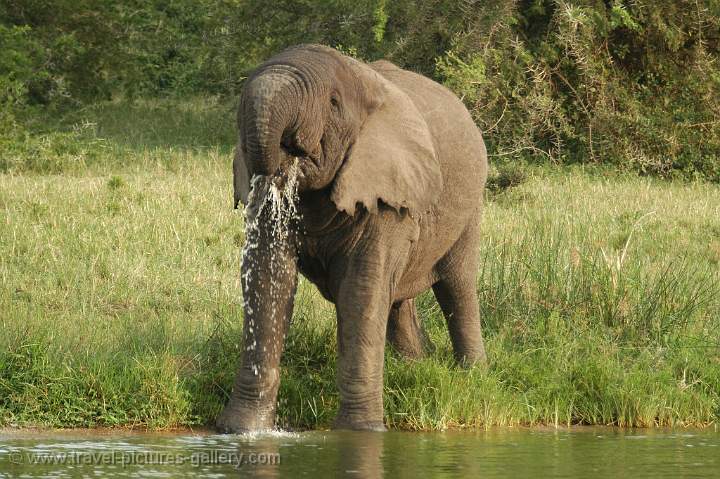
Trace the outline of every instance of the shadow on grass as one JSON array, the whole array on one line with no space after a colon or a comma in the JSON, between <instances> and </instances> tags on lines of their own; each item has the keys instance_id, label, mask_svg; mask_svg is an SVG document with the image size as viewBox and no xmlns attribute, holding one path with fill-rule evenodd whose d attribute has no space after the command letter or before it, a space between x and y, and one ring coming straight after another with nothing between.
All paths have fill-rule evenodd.
<instances>
[{"instance_id":1,"label":"shadow on grass","mask_svg":"<svg viewBox=\"0 0 720 479\"><path fill-rule=\"evenodd\" d=\"M171 168L184 158L196 162L197 156L212 152L221 157L230 157L236 140L235 115L235 100L211 98L173 99L156 99L132 101L122 100L94 104L59 116L48 115L27 129L19 128L0 142L0 172L55 174L64 173L82 173L90 169L115 170L130 166L140 166L159 163Z\"/></svg>"},{"instance_id":2,"label":"shadow on grass","mask_svg":"<svg viewBox=\"0 0 720 479\"><path fill-rule=\"evenodd\" d=\"M236 139L235 117L236 101L231 99L205 98L198 97L190 100L156 99L129 101L117 101L92 105L66 117L63 122L75 124L90 123L94 125L97 136L120 146L133 150L142 150L160 148L183 148L200 149L220 147L229 149L234 146Z\"/></svg>"}]
</instances>

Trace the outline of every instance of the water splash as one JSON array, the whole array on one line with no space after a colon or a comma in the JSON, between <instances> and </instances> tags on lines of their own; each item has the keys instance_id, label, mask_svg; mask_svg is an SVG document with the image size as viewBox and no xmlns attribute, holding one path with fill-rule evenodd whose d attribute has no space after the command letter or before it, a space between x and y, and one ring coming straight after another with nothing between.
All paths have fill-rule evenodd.
<instances>
[{"instance_id":1,"label":"water splash","mask_svg":"<svg viewBox=\"0 0 720 479\"><path fill-rule=\"evenodd\" d=\"M255 313L262 313L264 322L269 322L271 336L278 336L277 326L279 318L278 313L284 313L284 304L280 304L280 300L287 300L281 289L284 279L295 271L289 271L285 253L292 246L300 219L298 207L298 159L296 159L283 176L274 178L256 175L252 178L251 189L245 210L246 226L246 240L242 255L244 312L247 323L246 352L255 353L259 345L254 337L259 327L267 327L267 324L259 325L255 323ZM268 353L266 345L262 344L262 354L251 354L256 359L253 363L245 365L259 380L263 377L263 365L256 363L258 358ZM261 274L265 277L264 271L257 271L261 267L268 268L267 275L271 280L251 290L247 286L252 275ZM276 346L278 337L272 340L272 354L277 354ZM257 250L262 246L262 252Z\"/></svg>"},{"instance_id":2,"label":"water splash","mask_svg":"<svg viewBox=\"0 0 720 479\"><path fill-rule=\"evenodd\" d=\"M270 203L271 213L271 221L274 241L287 241L291 228L296 224L299 217L297 204L298 200L298 162L297 157L287 172L287 178L284 185L279 186L277 182L273 181L270 182L269 193L266 198L266 203Z\"/></svg>"},{"instance_id":3,"label":"water splash","mask_svg":"<svg viewBox=\"0 0 720 479\"><path fill-rule=\"evenodd\" d=\"M245 210L246 224L246 236L249 240L250 234L259 230L257 222L269 207L269 218L274 246L281 246L282 242L287 240L292 229L300 218L298 207L298 178L299 174L298 159L296 158L282 178L271 178L266 176L254 175L251 181L251 189ZM246 240L246 249L259 246Z\"/></svg>"}]
</instances>

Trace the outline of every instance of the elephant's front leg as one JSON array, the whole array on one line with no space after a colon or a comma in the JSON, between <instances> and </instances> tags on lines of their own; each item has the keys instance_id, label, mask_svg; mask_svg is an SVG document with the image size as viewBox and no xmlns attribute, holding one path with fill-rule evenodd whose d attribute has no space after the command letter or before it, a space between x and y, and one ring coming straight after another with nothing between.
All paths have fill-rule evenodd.
<instances>
[{"instance_id":1,"label":"elephant's front leg","mask_svg":"<svg viewBox=\"0 0 720 479\"><path fill-rule=\"evenodd\" d=\"M381 297L379 290L386 294L388 284L358 284L349 280L347 288L355 291L345 291L336 305L338 324L338 373L337 380L340 396L340 407L335 424L335 428L365 430L384 430L383 419L383 382L384 352L386 328L390 305L389 298Z\"/></svg>"},{"instance_id":2,"label":"elephant's front leg","mask_svg":"<svg viewBox=\"0 0 720 479\"><path fill-rule=\"evenodd\" d=\"M217 421L220 431L234 433L270 429L274 426L277 393L280 381L279 364L292 311L297 282L297 258L291 235L279 235L267 208L260 208L255 226L247 228L242 265L242 281L244 304L243 347L241 363L230 399Z\"/></svg>"},{"instance_id":3,"label":"elephant's front leg","mask_svg":"<svg viewBox=\"0 0 720 479\"><path fill-rule=\"evenodd\" d=\"M383 247L367 249L348 261L343 271L336 303L338 326L338 375L337 379L340 396L340 407L334 427L344 429L383 430L383 383L384 353L387 323L391 305L394 278L407 251L387 245Z\"/></svg>"}]
</instances>

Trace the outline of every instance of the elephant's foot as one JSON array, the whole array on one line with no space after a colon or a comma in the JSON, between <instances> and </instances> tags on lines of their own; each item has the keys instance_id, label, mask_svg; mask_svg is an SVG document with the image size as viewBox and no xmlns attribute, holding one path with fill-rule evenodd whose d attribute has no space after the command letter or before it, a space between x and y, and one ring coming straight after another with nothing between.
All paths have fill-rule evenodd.
<instances>
[{"instance_id":1,"label":"elephant's foot","mask_svg":"<svg viewBox=\"0 0 720 479\"><path fill-rule=\"evenodd\" d=\"M217 419L216 426L220 432L229 433L241 433L273 429L275 420L275 410L277 394L280 382L279 369L263 367L257 368L241 367L238 373L230 399Z\"/></svg>"},{"instance_id":2,"label":"elephant's foot","mask_svg":"<svg viewBox=\"0 0 720 479\"><path fill-rule=\"evenodd\" d=\"M274 426L275 416L275 412L274 408L270 407L239 405L233 405L231 401L223 410L217 420L216 425L217 430L222 433L229 433L238 434L252 432L272 430Z\"/></svg>"},{"instance_id":3,"label":"elephant's foot","mask_svg":"<svg viewBox=\"0 0 720 479\"><path fill-rule=\"evenodd\" d=\"M482 342L480 348L468 349L467 350L455 351L455 358L458 364L463 368L469 369L475 367L482 367L487 366L487 358Z\"/></svg>"},{"instance_id":4,"label":"elephant's foot","mask_svg":"<svg viewBox=\"0 0 720 479\"><path fill-rule=\"evenodd\" d=\"M390 338L389 341L394 351L402 358L409 361L415 361L420 360L427 356L425 348L422 342L414 340L409 340L393 338Z\"/></svg>"},{"instance_id":5,"label":"elephant's foot","mask_svg":"<svg viewBox=\"0 0 720 479\"><path fill-rule=\"evenodd\" d=\"M377 431L385 431L386 429L383 423L383 412L382 397L370 399L364 398L359 401L355 401L346 399L341 401L340 407L334 423L334 429L358 430Z\"/></svg>"},{"instance_id":6,"label":"elephant's foot","mask_svg":"<svg viewBox=\"0 0 720 479\"><path fill-rule=\"evenodd\" d=\"M334 429L356 430L365 431L386 431L386 428L383 423L382 419L378 420L372 420L364 416L353 415L341 412L339 412L334 424Z\"/></svg>"}]
</instances>

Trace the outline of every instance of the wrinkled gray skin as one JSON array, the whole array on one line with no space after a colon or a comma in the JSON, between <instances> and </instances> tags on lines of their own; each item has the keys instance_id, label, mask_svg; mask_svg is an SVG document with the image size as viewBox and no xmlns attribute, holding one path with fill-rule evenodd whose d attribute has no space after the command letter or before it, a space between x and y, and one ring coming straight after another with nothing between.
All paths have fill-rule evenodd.
<instances>
[{"instance_id":1,"label":"wrinkled gray skin","mask_svg":"<svg viewBox=\"0 0 720 479\"><path fill-rule=\"evenodd\" d=\"M243 257L243 289L245 300L244 340L246 346L229 403L218 419L218 428L226 433L268 429L274 426L276 398L280 379L279 364L292 311L298 271L308 278L336 308L338 325L338 378L340 405L336 428L383 430L383 365L386 339L399 353L411 358L422 356L425 339L417 317L413 298L431 286L447 320L456 359L466 366L485 359L476 291L480 216L487 169L486 150L480 133L460 100L441 85L384 61L364 65L325 46L303 45L286 50L260 66L245 83L238 115L239 139L234 165L235 204L250 202L248 210L259 227L246 238L259 245ZM303 222L284 244L272 244L269 217L253 203L261 200L262 193L249 194L251 179L259 175L281 183L295 157L299 157L299 208Z\"/></svg>"}]
</instances>

